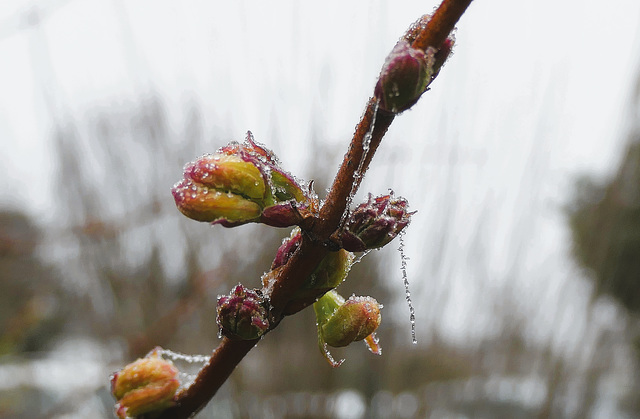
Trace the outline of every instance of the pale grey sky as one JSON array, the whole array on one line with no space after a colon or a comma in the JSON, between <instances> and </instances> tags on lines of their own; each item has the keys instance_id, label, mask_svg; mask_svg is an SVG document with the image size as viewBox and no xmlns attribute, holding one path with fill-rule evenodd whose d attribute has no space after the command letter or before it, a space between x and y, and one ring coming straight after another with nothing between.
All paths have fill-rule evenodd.
<instances>
[{"instance_id":1,"label":"pale grey sky","mask_svg":"<svg viewBox=\"0 0 640 419\"><path fill-rule=\"evenodd\" d=\"M395 121L362 189L380 193L391 187L419 211L407 236L407 252L412 260L409 270L417 298L445 304L417 308L418 319L427 325L435 318L447 325L446 331L454 339L466 339L471 334L499 333L494 314L497 305L511 302L532 316L529 335L548 340L552 322L562 321L558 330L585 327L572 316L540 311L540 300L560 308L565 284L580 298L576 304L584 304L588 293L570 278L579 277L567 257L568 239L561 208L566 202L574 176L584 171L604 174L614 169L628 123L626 111L631 86L638 71L640 4L637 0L522 0L475 0L459 25L455 53L422 101ZM230 130L239 141L250 128L258 141L270 145L269 135L276 126L283 141L276 151L291 171L310 178L305 162L295 157L307 148L313 122L320 121L327 144L344 151L387 53L409 24L436 5L436 1L329 1L313 3L294 1L53 0L49 1L4 0L0 5L0 202L25 209L46 221L50 221L52 165L50 133L56 117L82 118L89 111L135 101L138 95L155 88L166 102L172 123L180 128L186 103L194 99L203 109L207 133L219 126ZM491 301L491 291L512 282L514 302ZM444 228L452 230L449 241L438 241ZM223 144L212 144L201 152L212 151Z\"/></svg>"}]
</instances>

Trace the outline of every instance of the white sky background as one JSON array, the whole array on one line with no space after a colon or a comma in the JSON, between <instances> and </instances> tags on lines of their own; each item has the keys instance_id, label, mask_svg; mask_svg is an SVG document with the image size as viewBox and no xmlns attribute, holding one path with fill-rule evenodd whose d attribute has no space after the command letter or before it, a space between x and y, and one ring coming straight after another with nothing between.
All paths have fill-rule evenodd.
<instances>
[{"instance_id":1,"label":"white sky background","mask_svg":"<svg viewBox=\"0 0 640 419\"><path fill-rule=\"evenodd\" d=\"M636 0L490 0L475 0L459 25L455 53L419 104L395 120L361 190L381 193L392 187L419 211L406 237L416 309L423 331L436 320L453 339L466 339L469 335L501 332L493 312L517 307L534 321L526 323L530 335L548 339L551 328L559 333L584 327L575 314L588 295L568 257L568 236L562 213L576 175L585 172L605 174L615 169L626 133L630 89L638 70L640 3ZM311 3L295 1L52 0L48 1L2 0L0 10L0 203L25 209L38 218L50 222L52 165L50 134L56 117L68 115L81 119L87 112L136 101L139 95L156 88L167 103L169 116L179 135L185 104L195 100L203 109L207 134L220 128L239 141L249 128L259 141L274 149L289 170L308 179L320 174L307 172L308 161L297 157L308 149L312 130L319 127L325 141L342 157L387 53L411 22L437 5L435 1L328 1ZM504 302L505 294L491 291L508 287L514 300ZM392 253L386 253L394 276L399 276ZM336 171L338 160L327 162L327 171ZM212 151L223 144L209 144L202 152ZM31 27L37 14L43 23Z\"/></svg>"}]
</instances>

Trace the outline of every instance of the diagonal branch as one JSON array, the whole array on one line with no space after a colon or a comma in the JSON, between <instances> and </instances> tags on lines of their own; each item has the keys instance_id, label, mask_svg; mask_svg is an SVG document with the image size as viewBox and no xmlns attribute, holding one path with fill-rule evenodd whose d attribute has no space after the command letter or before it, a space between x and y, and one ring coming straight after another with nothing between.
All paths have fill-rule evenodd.
<instances>
[{"instance_id":1,"label":"diagonal branch","mask_svg":"<svg viewBox=\"0 0 640 419\"><path fill-rule=\"evenodd\" d=\"M368 103L364 114L356 129L348 151L345 156L317 220L311 229L304 235L300 246L281 271L273 287L270 301L276 313L281 313L290 299L329 251L323 244L339 226L343 214L347 208L349 196L357 190L363 175L366 171L377 148L396 115L377 109L376 101L373 97ZM194 383L179 394L176 399L176 405L163 411L157 418L162 419L178 419L191 417L201 410L216 393L242 359L255 345L259 339L247 341L224 338L217 349L213 351L210 361L201 369ZM412 45L424 49L428 46L441 46L472 0L443 0L426 27L416 38ZM369 133L371 139L365 139Z\"/></svg>"}]
</instances>

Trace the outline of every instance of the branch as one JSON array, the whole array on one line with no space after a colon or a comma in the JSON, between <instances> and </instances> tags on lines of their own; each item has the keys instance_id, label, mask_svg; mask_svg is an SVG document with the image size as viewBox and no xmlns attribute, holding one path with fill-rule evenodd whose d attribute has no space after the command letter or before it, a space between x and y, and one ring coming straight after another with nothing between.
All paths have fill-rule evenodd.
<instances>
[{"instance_id":1,"label":"branch","mask_svg":"<svg viewBox=\"0 0 640 419\"><path fill-rule=\"evenodd\" d=\"M279 316L290 299L330 250L323 245L338 228L349 201L349 196L356 192L377 148L386 132L394 119L395 115L377 108L377 101L372 97L367 104L363 117L357 126L352 141L316 221L309 231L305 232L300 246L296 252L282 269L273 287L270 297L270 302L279 322ZM190 418L204 407L226 380L245 355L254 347L258 340L245 341L223 338L222 342L213 353L209 362L200 371L194 383L179 394L176 399L176 405L163 411L157 418L161 419ZM424 49L429 46L441 46L472 0L443 0L426 27L414 40L413 46ZM370 132L370 139L366 138ZM367 142L368 152L365 146Z\"/></svg>"},{"instance_id":2,"label":"branch","mask_svg":"<svg viewBox=\"0 0 640 419\"><path fill-rule=\"evenodd\" d=\"M430 46L440 47L454 28L457 22L470 4L472 0L444 0L435 12L430 21L427 30L421 32L416 38L412 46L423 50Z\"/></svg>"}]
</instances>

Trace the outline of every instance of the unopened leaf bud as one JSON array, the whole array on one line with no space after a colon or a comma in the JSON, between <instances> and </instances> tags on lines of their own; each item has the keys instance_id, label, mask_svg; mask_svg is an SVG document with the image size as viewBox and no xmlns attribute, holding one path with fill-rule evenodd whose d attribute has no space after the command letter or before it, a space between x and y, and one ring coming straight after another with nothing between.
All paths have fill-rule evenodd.
<instances>
[{"instance_id":1,"label":"unopened leaf bud","mask_svg":"<svg viewBox=\"0 0 640 419\"><path fill-rule=\"evenodd\" d=\"M380 306L376 300L371 297L360 297L352 296L346 301L336 291L332 290L322 296L313 306L316 314L319 343L321 350L329 362L334 366L338 366L328 352L325 346L342 347L356 341L366 340L367 345L373 352L380 353L374 333L381 323ZM371 348L370 341L376 345L375 351Z\"/></svg>"},{"instance_id":2,"label":"unopened leaf bud","mask_svg":"<svg viewBox=\"0 0 640 419\"><path fill-rule=\"evenodd\" d=\"M162 411L174 404L174 397L180 384L178 378L179 371L172 362L161 358L159 354L159 347L150 354L128 365L111 377L111 386L112 394L117 401L116 408L116 413L119 418L135 417L143 414Z\"/></svg>"},{"instance_id":3,"label":"unopened leaf bud","mask_svg":"<svg viewBox=\"0 0 640 419\"><path fill-rule=\"evenodd\" d=\"M355 252L382 247L394 239L409 223L412 212L408 212L408 202L403 198L395 198L391 195L386 195L375 197L369 194L368 201L360 205L353 211L348 220L341 235L342 245L344 249Z\"/></svg>"},{"instance_id":4,"label":"unopened leaf bud","mask_svg":"<svg viewBox=\"0 0 640 419\"><path fill-rule=\"evenodd\" d=\"M263 335L269 328L268 313L268 303L262 295L260 291L248 289L239 283L231 292L228 296L220 296L217 303L217 314L216 321L220 330L221 334L233 339L248 340L256 339Z\"/></svg>"}]
</instances>

